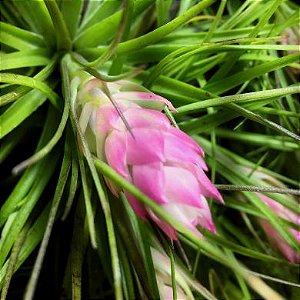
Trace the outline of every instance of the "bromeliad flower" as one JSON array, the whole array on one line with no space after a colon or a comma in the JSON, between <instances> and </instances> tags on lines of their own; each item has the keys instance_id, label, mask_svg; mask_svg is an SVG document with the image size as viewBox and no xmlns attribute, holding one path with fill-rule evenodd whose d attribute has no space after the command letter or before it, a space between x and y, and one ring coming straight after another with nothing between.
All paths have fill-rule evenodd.
<instances>
[{"instance_id":1,"label":"bromeliad flower","mask_svg":"<svg viewBox=\"0 0 300 300\"><path fill-rule=\"evenodd\" d=\"M300 254L295 251L287 242L270 222L265 219L259 218L258 217L258 221L269 240L273 247L278 249L290 262L295 263L300 263ZM277 215L281 218L287 221L296 225L296 226L300 226L300 215L292 211L288 208L279 203L273 199L261 193L256 193L257 196ZM243 167L243 169L247 174L250 170L252 173L251 177L271 185L275 187L282 188L287 188L282 182L262 171L257 171L253 172L247 167ZM291 227L288 229L295 238L295 239L300 245L300 231ZM294 198L290 195L284 195L287 202L294 203L296 202Z\"/></svg>"},{"instance_id":2,"label":"bromeliad flower","mask_svg":"<svg viewBox=\"0 0 300 300\"><path fill-rule=\"evenodd\" d=\"M171 125L170 120L160 111L166 106L171 110L175 110L171 103L164 98L153 93L138 85L128 81L122 81L107 83L95 78L91 78L79 89L77 100L80 126L89 144L91 151L99 158L107 162L113 169L160 205L167 212L199 236L201 235L195 226L199 225L213 232L216 232L206 197L212 197L223 203L221 195L205 174L207 167L203 159L204 153L200 146L186 134ZM144 206L134 197L125 190L125 195L135 212L143 219L150 218L172 239L176 239L176 234L174 228L158 217L148 208ZM111 182L107 182L114 195L119 195L120 189ZM117 103L118 111L112 103L112 98Z\"/></svg>"},{"instance_id":3,"label":"bromeliad flower","mask_svg":"<svg viewBox=\"0 0 300 300\"><path fill-rule=\"evenodd\" d=\"M300 263L300 254L296 253L296 251L290 246L288 244L281 236L273 226L267 221L261 218L259 221L263 229L270 240L270 241L290 262L295 263ZM264 195L259 193L258 195L262 201L280 217L300 227L300 216L290 210L279 203ZM300 231L293 228L288 228L297 241L300 243Z\"/></svg>"}]
</instances>

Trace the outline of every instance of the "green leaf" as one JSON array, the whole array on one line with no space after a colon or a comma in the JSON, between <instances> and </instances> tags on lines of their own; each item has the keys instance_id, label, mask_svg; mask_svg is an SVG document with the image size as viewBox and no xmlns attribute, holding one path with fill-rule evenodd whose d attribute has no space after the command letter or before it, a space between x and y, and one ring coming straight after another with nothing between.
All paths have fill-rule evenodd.
<instances>
[{"instance_id":1,"label":"green leaf","mask_svg":"<svg viewBox=\"0 0 300 300\"><path fill-rule=\"evenodd\" d=\"M31 90L31 87L22 86L21 87L17 87L12 91L2 96L0 96L0 106L5 105L16 100L17 99L23 96L28 92ZM53 72L56 65L58 59L58 55L54 55L54 57L50 60L49 64L34 76L34 78L42 81L47 79L51 74Z\"/></svg>"},{"instance_id":2,"label":"green leaf","mask_svg":"<svg viewBox=\"0 0 300 300\"><path fill-rule=\"evenodd\" d=\"M23 125L12 132L7 138L3 140L0 149L0 165L4 162L7 157L11 154L18 144L24 141L24 140L27 136L30 127L31 130L32 126L33 126L33 122L28 122L23 124ZM6 203L2 204L5 205L5 204ZM1 225L1 220L0 223Z\"/></svg>"},{"instance_id":3,"label":"green leaf","mask_svg":"<svg viewBox=\"0 0 300 300\"><path fill-rule=\"evenodd\" d=\"M100 2L93 1L89 1L81 23L79 28L78 31L81 32L94 25L101 22L101 21L114 14L120 7L123 1L119 0L113 1L107 0L105 0Z\"/></svg>"},{"instance_id":4,"label":"green leaf","mask_svg":"<svg viewBox=\"0 0 300 300\"><path fill-rule=\"evenodd\" d=\"M169 15L170 7L172 3L172 1L168 0L156 0L156 4L157 22L157 27L159 27L169 22Z\"/></svg>"},{"instance_id":5,"label":"green leaf","mask_svg":"<svg viewBox=\"0 0 300 300\"><path fill-rule=\"evenodd\" d=\"M71 209L72 205L73 204L76 192L79 185L79 172L78 159L78 155L75 141L72 139L74 138L73 133L70 132L69 128L67 128L67 139L68 139L71 146L72 154L72 163L71 168L72 166L71 175L68 198L67 199L63 214L61 219L64 221L67 217Z\"/></svg>"},{"instance_id":6,"label":"green leaf","mask_svg":"<svg viewBox=\"0 0 300 300\"><path fill-rule=\"evenodd\" d=\"M299 143L296 143L291 139L284 136L274 136L263 134L258 134L250 132L241 132L223 129L217 129L216 132L219 137L221 137L239 141L245 143L252 145L262 145L267 146L271 149L275 149L283 151L295 151L299 150Z\"/></svg>"},{"instance_id":7,"label":"green leaf","mask_svg":"<svg viewBox=\"0 0 300 300\"><path fill-rule=\"evenodd\" d=\"M4 223L7 219L10 214L20 209L24 203L25 196L31 191L32 187L36 182L43 170L44 164L38 161L38 163L26 169L24 173L5 202L1 207L0 212L0 227L2 227ZM44 125L42 133L39 138L39 140L35 151L39 150L44 146L51 136L55 130L56 125L57 121L58 121L54 110L49 109Z\"/></svg>"},{"instance_id":8,"label":"green leaf","mask_svg":"<svg viewBox=\"0 0 300 300\"><path fill-rule=\"evenodd\" d=\"M17 174L25 168L35 163L43 158L51 152L54 147L58 142L62 136L66 125L68 120L70 108L70 103L66 100L62 116L58 127L54 135L53 136L45 146L29 158L25 160L13 168L13 173Z\"/></svg>"},{"instance_id":9,"label":"green leaf","mask_svg":"<svg viewBox=\"0 0 300 300\"><path fill-rule=\"evenodd\" d=\"M142 48L155 43L161 40L165 36L174 31L179 27L183 25L190 19L194 16L213 3L216 0L204 0L191 8L184 14L174 19L168 23L158 28L153 31L142 36L119 44L117 51L117 54L127 53L133 51L135 51Z\"/></svg>"},{"instance_id":10,"label":"green leaf","mask_svg":"<svg viewBox=\"0 0 300 300\"><path fill-rule=\"evenodd\" d=\"M48 11L44 1L18 1L17 8L22 16L27 22L30 26L34 32L42 35L47 46L54 49L55 43L55 30Z\"/></svg>"},{"instance_id":11,"label":"green leaf","mask_svg":"<svg viewBox=\"0 0 300 300\"><path fill-rule=\"evenodd\" d=\"M58 178L58 182L55 191L50 210L45 232L44 233L41 245L36 259L31 274L24 297L25 300L29 300L33 298L37 283L38 278L42 267L42 265L49 241L50 237L57 213L60 202L64 189L68 176L71 164L70 151L71 153L70 147L66 141L65 144L65 152L64 157L62 163L61 170Z\"/></svg>"},{"instance_id":12,"label":"green leaf","mask_svg":"<svg viewBox=\"0 0 300 300\"><path fill-rule=\"evenodd\" d=\"M45 44L43 39L39 34L19 28L8 23L0 22L1 29L0 34L0 42L18 50L26 50L38 48L45 47Z\"/></svg>"},{"instance_id":13,"label":"green leaf","mask_svg":"<svg viewBox=\"0 0 300 300\"><path fill-rule=\"evenodd\" d=\"M26 67L43 66L49 64L50 60L48 56L48 51L40 49L36 49L38 50L27 50L15 52L3 55L0 55L1 62L0 69L1 71L6 70Z\"/></svg>"},{"instance_id":14,"label":"green leaf","mask_svg":"<svg viewBox=\"0 0 300 300\"><path fill-rule=\"evenodd\" d=\"M99 22L83 31L75 38L74 45L75 49L79 49L98 46L99 45L107 43L107 40L110 40L116 32L118 25L121 19L121 13L123 12L119 11ZM135 2L134 12L132 17L135 18L150 5L152 1L148 0L140 0Z\"/></svg>"},{"instance_id":15,"label":"green leaf","mask_svg":"<svg viewBox=\"0 0 300 300\"><path fill-rule=\"evenodd\" d=\"M174 252L174 248L173 250L170 246L169 253L170 259L171 273L172 285L173 299L176 300L177 300L177 291L176 276L175 263Z\"/></svg>"},{"instance_id":16,"label":"green leaf","mask_svg":"<svg viewBox=\"0 0 300 300\"><path fill-rule=\"evenodd\" d=\"M70 35L64 19L63 16L56 3L56 1L50 0L44 0L52 20L53 24L55 28L56 38L56 42L57 50L66 51L70 51L72 47L71 43L72 44Z\"/></svg>"},{"instance_id":17,"label":"green leaf","mask_svg":"<svg viewBox=\"0 0 300 300\"><path fill-rule=\"evenodd\" d=\"M61 6L61 12L64 20L67 26L71 39L75 37L77 30L79 26L79 23L83 9L84 1L80 0L75 0L77 1L62 1Z\"/></svg>"},{"instance_id":18,"label":"green leaf","mask_svg":"<svg viewBox=\"0 0 300 300\"><path fill-rule=\"evenodd\" d=\"M70 258L71 262L72 282L72 299L77 300L81 299L81 294L82 269L85 251L88 244L88 236L85 232L85 222L87 217L85 213L84 205L81 197L78 202L75 214L73 229L73 233L71 245L71 251Z\"/></svg>"},{"instance_id":19,"label":"green leaf","mask_svg":"<svg viewBox=\"0 0 300 300\"><path fill-rule=\"evenodd\" d=\"M222 79L209 83L203 88L208 91L212 93L219 94L227 91L247 81L260 76L264 74L284 67L299 60L300 54L296 53L279 58L270 62L267 62L246 70L239 72L224 79Z\"/></svg>"},{"instance_id":20,"label":"green leaf","mask_svg":"<svg viewBox=\"0 0 300 300\"><path fill-rule=\"evenodd\" d=\"M275 12L278 7L283 1L284 0L274 0L270 8L262 14L262 16L257 24L253 30L249 35L249 37L255 37L263 26L267 24L267 23L271 17Z\"/></svg>"},{"instance_id":21,"label":"green leaf","mask_svg":"<svg viewBox=\"0 0 300 300\"><path fill-rule=\"evenodd\" d=\"M275 263L276 262L280 262L285 265L285 261L275 257L268 255L262 253L251 249L250 248L241 246L233 242L232 242L227 238L223 237L220 235L216 235L206 231L204 232L203 232L206 239L214 244L216 244L223 247L227 249L229 249L237 253L263 261L267 262L271 262Z\"/></svg>"},{"instance_id":22,"label":"green leaf","mask_svg":"<svg viewBox=\"0 0 300 300\"><path fill-rule=\"evenodd\" d=\"M60 109L61 104L60 103L60 97L45 83L41 81L31 77L16 74L12 73L1 73L0 76L0 82L15 84L21 85L37 89L39 91L48 97L50 101L53 105L55 108Z\"/></svg>"},{"instance_id":23,"label":"green leaf","mask_svg":"<svg viewBox=\"0 0 300 300\"><path fill-rule=\"evenodd\" d=\"M26 194L22 200L22 209L19 209L13 223L9 229L9 235L6 235L4 239L1 241L0 248L0 267L2 267L8 254L16 239L27 220L29 216L34 208L51 177L53 173L57 163L59 157L56 152L52 152L47 158L40 162L41 168L39 172L35 178L34 183L30 189L30 191Z\"/></svg>"},{"instance_id":24,"label":"green leaf","mask_svg":"<svg viewBox=\"0 0 300 300\"><path fill-rule=\"evenodd\" d=\"M113 217L117 225L118 233L122 236L122 240L127 252L134 267L135 272L142 275L139 278L139 282L145 294L154 299L159 298L159 293L156 280L155 272L150 249L151 245L149 227L140 219L139 219L130 206L127 199L122 192L118 200L113 197L112 206Z\"/></svg>"},{"instance_id":25,"label":"green leaf","mask_svg":"<svg viewBox=\"0 0 300 300\"><path fill-rule=\"evenodd\" d=\"M95 228L94 215L91 200L91 191L90 193L91 187L92 186L88 185L85 167L82 154L78 153L78 158L80 170L81 180L82 185L83 189L84 200L86 213L89 232L92 246L96 249L97 248L96 239L96 232Z\"/></svg>"},{"instance_id":26,"label":"green leaf","mask_svg":"<svg viewBox=\"0 0 300 300\"><path fill-rule=\"evenodd\" d=\"M50 202L45 208L39 215L37 219L31 227L28 232L20 253L19 253L17 262L15 266L14 272L16 272L28 257L33 251L38 244L42 239L45 229L50 207ZM0 286L2 285L7 272L8 266L8 262L6 262L6 263L0 272Z\"/></svg>"},{"instance_id":27,"label":"green leaf","mask_svg":"<svg viewBox=\"0 0 300 300\"><path fill-rule=\"evenodd\" d=\"M131 12L133 5L133 0L128 0L124 1L124 6L119 24L114 38L110 45L105 53L104 53L94 61L90 62L82 63L86 67L93 67L100 66L107 62L114 54L120 42L121 41L126 29L128 28L129 18L130 16L131 18ZM79 63L81 63L81 60L78 60Z\"/></svg>"},{"instance_id":28,"label":"green leaf","mask_svg":"<svg viewBox=\"0 0 300 300\"><path fill-rule=\"evenodd\" d=\"M27 222L24 227L20 234L18 236L15 242L11 252L6 273L4 277L3 287L1 289L1 299L6 299L7 294L10 283L13 275L20 252L25 241L26 236L28 232L30 224ZM0 286L2 285L1 283Z\"/></svg>"},{"instance_id":29,"label":"green leaf","mask_svg":"<svg viewBox=\"0 0 300 300\"><path fill-rule=\"evenodd\" d=\"M21 97L10 106L0 117L0 138L4 137L20 124L27 118L35 111L46 101L47 97L36 90L32 90L25 95Z\"/></svg>"},{"instance_id":30,"label":"green leaf","mask_svg":"<svg viewBox=\"0 0 300 300\"><path fill-rule=\"evenodd\" d=\"M261 91L257 92L253 92L242 94L233 95L215 98L182 106L177 109L178 113L183 113L196 112L201 109L207 108L209 107L222 105L230 103L244 103L264 100L269 99L272 101L278 97L286 96L287 95L300 93L300 87L296 86L293 86L285 88L277 89Z\"/></svg>"}]
</instances>

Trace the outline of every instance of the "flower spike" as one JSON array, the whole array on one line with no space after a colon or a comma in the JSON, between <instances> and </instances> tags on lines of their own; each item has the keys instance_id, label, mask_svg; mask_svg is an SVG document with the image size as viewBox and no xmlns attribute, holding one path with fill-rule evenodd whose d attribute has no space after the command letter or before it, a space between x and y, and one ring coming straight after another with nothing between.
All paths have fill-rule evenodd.
<instances>
[{"instance_id":1,"label":"flower spike","mask_svg":"<svg viewBox=\"0 0 300 300\"><path fill-rule=\"evenodd\" d=\"M169 120L161 111L166 106L171 110L176 111L170 102L166 99L147 90L143 87L128 81L105 82L96 78L90 78L79 88L77 100L77 109L81 126L91 150L99 158L107 162L113 169L160 205L167 212L191 230L201 238L201 234L195 226L201 226L215 233L216 231L207 201L205 197L212 197L224 203L222 197L205 173L207 167L203 159L204 155L202 148L185 133L172 126ZM128 200L136 214L145 219L151 219L172 239L177 239L176 231L173 227L158 217L148 208L144 206L130 194L125 192ZM111 182L107 184L114 194L118 196L120 189Z\"/></svg>"}]
</instances>

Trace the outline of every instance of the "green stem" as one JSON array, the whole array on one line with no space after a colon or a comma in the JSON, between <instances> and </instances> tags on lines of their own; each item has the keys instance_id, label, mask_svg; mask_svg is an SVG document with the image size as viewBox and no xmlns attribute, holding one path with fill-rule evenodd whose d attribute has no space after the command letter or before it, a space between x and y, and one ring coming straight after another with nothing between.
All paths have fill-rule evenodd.
<instances>
[{"instance_id":1,"label":"green stem","mask_svg":"<svg viewBox=\"0 0 300 300\"><path fill-rule=\"evenodd\" d=\"M227 185L223 184L216 184L217 189L221 190L234 191L242 191L261 192L276 193L285 194L296 195L300 196L300 190L283 188L269 187L246 186Z\"/></svg>"}]
</instances>

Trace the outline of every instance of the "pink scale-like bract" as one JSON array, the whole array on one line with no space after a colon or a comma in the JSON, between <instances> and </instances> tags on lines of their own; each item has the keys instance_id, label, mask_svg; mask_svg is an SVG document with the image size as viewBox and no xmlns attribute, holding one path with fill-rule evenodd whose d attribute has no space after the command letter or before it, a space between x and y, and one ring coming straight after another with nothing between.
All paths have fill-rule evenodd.
<instances>
[{"instance_id":1,"label":"pink scale-like bract","mask_svg":"<svg viewBox=\"0 0 300 300\"><path fill-rule=\"evenodd\" d=\"M120 81L112 83L105 83L113 98L128 124L125 124L102 87L104 83L100 80L93 78L84 85L78 93L78 107L80 124L92 151L101 159L105 161L118 173L133 184L145 194L151 198L167 212L200 237L202 236L195 226L199 225L215 233L216 231L206 197L212 197L223 203L221 195L206 175L207 167L203 159L204 153L200 146L188 135L171 125L170 120L160 111L166 106L171 110L175 110L171 103L164 98L153 93L138 85L128 81ZM126 197L136 214L144 219L151 219L172 239L177 239L176 231L172 226L155 215L150 209L143 205L129 193L125 192ZM108 185L113 193L118 196L120 189L108 180Z\"/></svg>"},{"instance_id":2,"label":"pink scale-like bract","mask_svg":"<svg viewBox=\"0 0 300 300\"><path fill-rule=\"evenodd\" d=\"M284 239L272 225L268 221L261 219L259 221L263 229L271 242L290 262L295 263L300 263L300 254L295 251ZM295 213L272 199L262 194L258 193L257 194L264 203L280 217L300 227L300 216ZM300 243L300 231L293 228L289 228L289 230L296 240Z\"/></svg>"}]
</instances>

